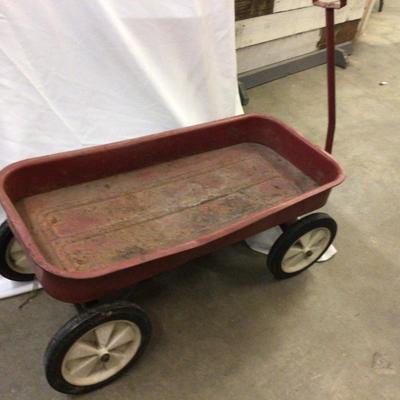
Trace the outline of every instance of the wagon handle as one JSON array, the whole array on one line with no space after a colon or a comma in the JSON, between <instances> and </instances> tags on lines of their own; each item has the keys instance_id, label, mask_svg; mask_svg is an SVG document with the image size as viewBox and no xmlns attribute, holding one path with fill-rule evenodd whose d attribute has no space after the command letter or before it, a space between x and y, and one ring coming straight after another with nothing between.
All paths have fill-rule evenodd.
<instances>
[{"instance_id":1,"label":"wagon handle","mask_svg":"<svg viewBox=\"0 0 400 400\"><path fill-rule=\"evenodd\" d=\"M327 73L328 95L328 126L325 147L326 151L331 154L333 145L336 122L336 101L335 78L335 32L334 13L335 9L343 8L347 4L347 0L341 0L328 2L319 0L313 0L313 5L325 8L326 24L326 41L327 63Z\"/></svg>"}]
</instances>

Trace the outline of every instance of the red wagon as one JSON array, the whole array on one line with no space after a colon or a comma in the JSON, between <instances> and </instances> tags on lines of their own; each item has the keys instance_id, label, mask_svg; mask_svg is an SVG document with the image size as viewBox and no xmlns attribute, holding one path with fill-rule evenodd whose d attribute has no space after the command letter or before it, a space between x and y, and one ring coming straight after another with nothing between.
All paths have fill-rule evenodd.
<instances>
[{"instance_id":1,"label":"red wagon","mask_svg":"<svg viewBox=\"0 0 400 400\"><path fill-rule=\"evenodd\" d=\"M212 251L277 225L284 226L284 231L272 248L267 261L268 267L276 278L289 278L307 269L323 254L332 242L336 233L336 222L326 214L317 213L296 219L326 204L331 189L343 181L344 174L337 162L325 151L318 148L281 121L271 117L251 114L231 118L136 139L17 162L4 169L0 177L0 201L7 214L8 222L3 224L0 231L1 273L12 280L28 280L36 276L49 295L66 302L84 304L100 299L117 290L132 285ZM46 373L49 383L57 390L68 393L80 393L105 385L125 370L141 355L150 335L150 322L143 310L127 301L81 308L80 314L72 319L54 336L46 351ZM330 107L330 123L327 146L329 153L333 142L334 119L333 7L321 2L314 2L326 8L328 26Z\"/></svg>"}]
</instances>

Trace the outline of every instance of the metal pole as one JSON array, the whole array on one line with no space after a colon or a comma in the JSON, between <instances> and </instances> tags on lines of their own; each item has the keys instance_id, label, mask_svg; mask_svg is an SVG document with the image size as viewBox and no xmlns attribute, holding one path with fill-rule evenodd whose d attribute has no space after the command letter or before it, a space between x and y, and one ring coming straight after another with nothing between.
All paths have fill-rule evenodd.
<instances>
[{"instance_id":1,"label":"metal pole","mask_svg":"<svg viewBox=\"0 0 400 400\"><path fill-rule=\"evenodd\" d=\"M336 122L336 104L335 81L335 43L334 12L334 8L325 8L326 16L326 40L327 62L327 80L328 102L328 117L329 121L325 146L326 151L331 154L333 145Z\"/></svg>"}]
</instances>

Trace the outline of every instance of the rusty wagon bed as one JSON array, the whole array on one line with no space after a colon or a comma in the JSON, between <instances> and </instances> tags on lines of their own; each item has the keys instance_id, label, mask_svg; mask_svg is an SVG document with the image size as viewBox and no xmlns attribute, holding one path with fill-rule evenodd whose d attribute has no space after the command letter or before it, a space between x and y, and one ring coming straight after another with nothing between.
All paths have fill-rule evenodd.
<instances>
[{"instance_id":1,"label":"rusty wagon bed","mask_svg":"<svg viewBox=\"0 0 400 400\"><path fill-rule=\"evenodd\" d=\"M271 149L257 143L243 143L198 154L136 170L27 197L16 203L16 207L28 227L33 238L48 261L58 268L68 271L86 271L103 269L111 264L189 242L224 228L254 213L286 201L317 187L316 183Z\"/></svg>"}]
</instances>

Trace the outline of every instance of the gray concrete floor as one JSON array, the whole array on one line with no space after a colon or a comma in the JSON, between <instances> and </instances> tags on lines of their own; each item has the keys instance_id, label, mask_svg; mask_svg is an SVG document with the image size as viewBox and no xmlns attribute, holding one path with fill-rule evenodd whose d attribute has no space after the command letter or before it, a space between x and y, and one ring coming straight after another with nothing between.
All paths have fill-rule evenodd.
<instances>
[{"instance_id":1,"label":"gray concrete floor","mask_svg":"<svg viewBox=\"0 0 400 400\"><path fill-rule=\"evenodd\" d=\"M339 252L334 259L290 280L275 282L265 267L265 257L254 253L241 244L214 253L146 283L136 294L136 301L147 310L154 324L154 334L149 348L136 367L110 386L82 397L90 399L219 399L317 400L326 399L354 400L400 399L400 267L399 263L400 113L400 4L387 0L383 14L373 14L367 33L357 44L348 70L338 70L338 128L334 154L347 171L347 181L334 191L325 210L335 217L340 228L336 242ZM69 397L51 390L45 381L42 364L43 352L51 336L75 312L73 307L57 302L42 292L21 309L17 307L29 296L21 296L0 302L0 399L61 399ZM246 110L272 114L288 122L315 142L323 143L326 123L324 67L320 67L250 90L251 103ZM387 81L388 85L380 86L379 81Z\"/></svg>"}]
</instances>

